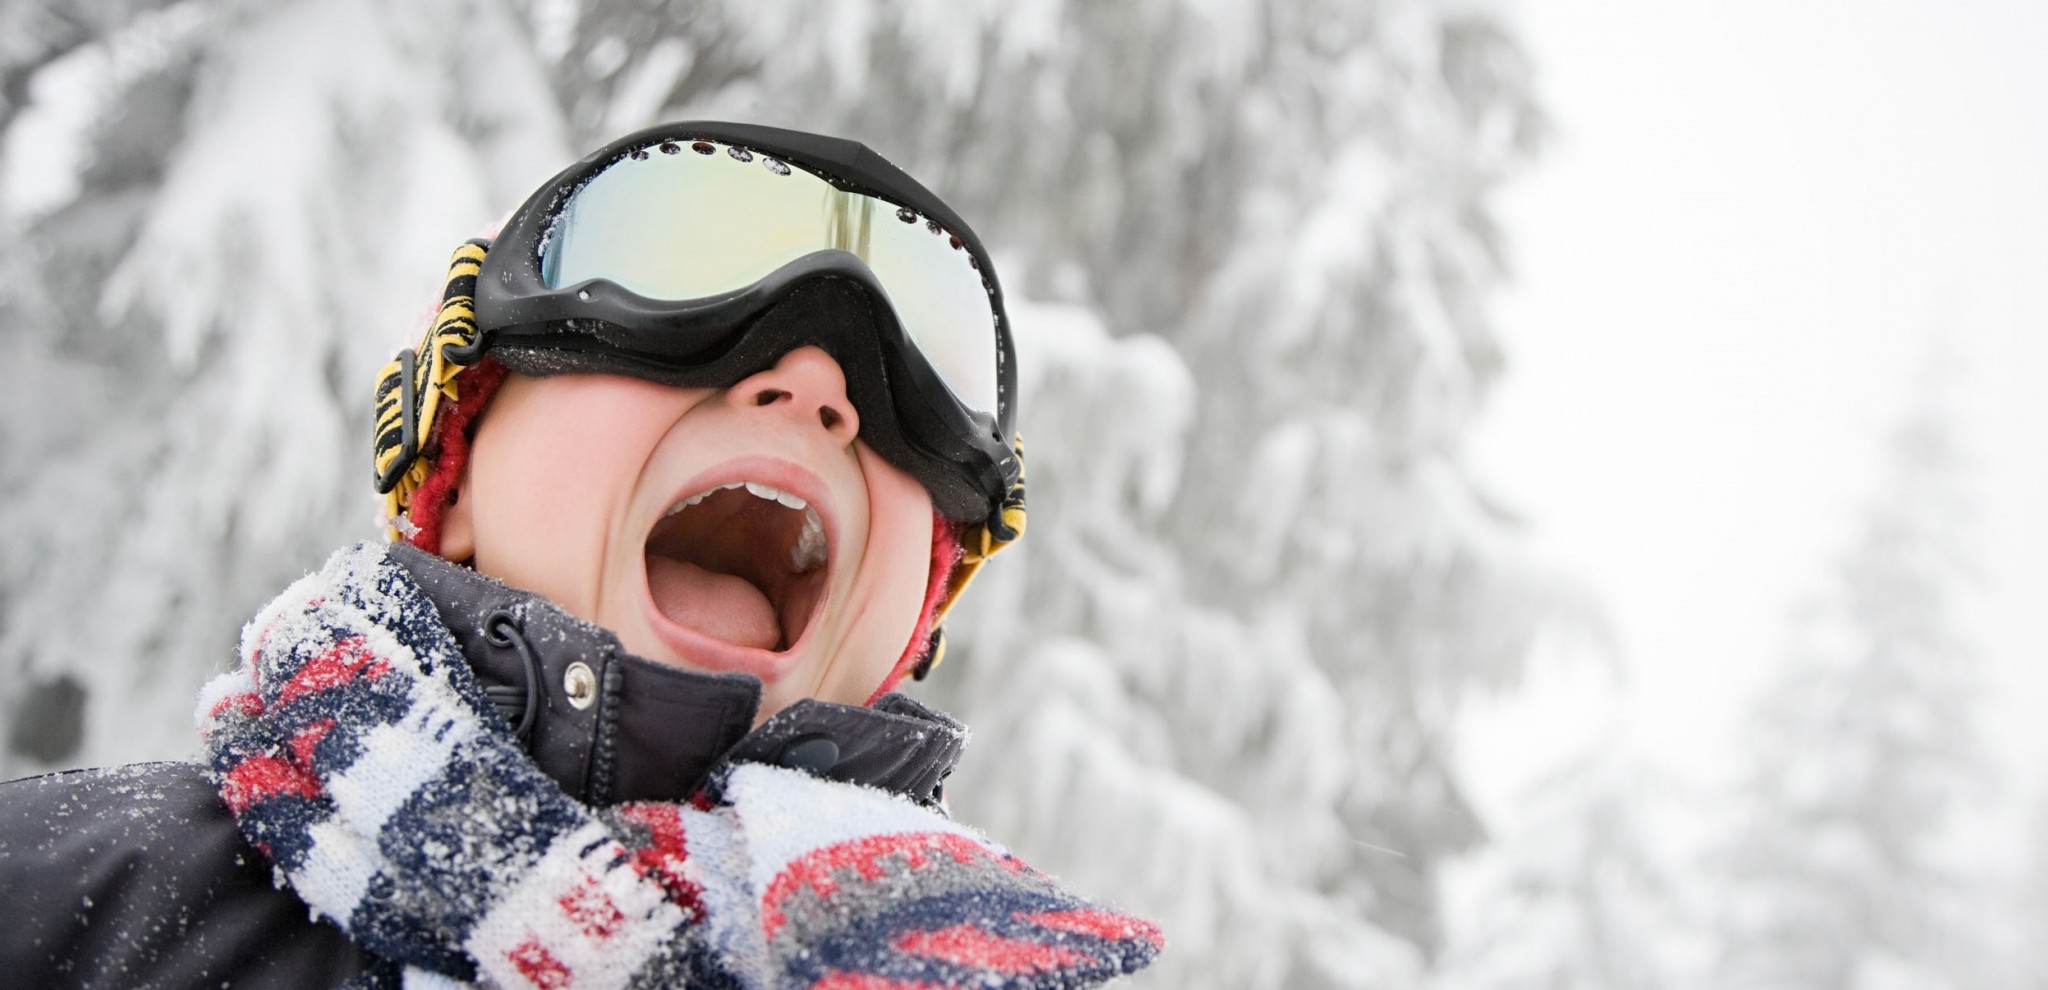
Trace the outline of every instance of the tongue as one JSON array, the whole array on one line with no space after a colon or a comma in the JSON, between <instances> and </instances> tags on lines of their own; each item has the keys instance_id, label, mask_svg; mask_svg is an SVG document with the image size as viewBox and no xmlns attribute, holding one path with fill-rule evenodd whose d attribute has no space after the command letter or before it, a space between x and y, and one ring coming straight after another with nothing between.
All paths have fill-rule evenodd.
<instances>
[{"instance_id":1,"label":"tongue","mask_svg":"<svg viewBox=\"0 0 2048 990\"><path fill-rule=\"evenodd\" d=\"M778 617L767 597L756 586L744 578L707 570L696 565L657 554L647 555L650 590L656 607L672 621L721 641L766 650L776 650L781 636Z\"/></svg>"}]
</instances>

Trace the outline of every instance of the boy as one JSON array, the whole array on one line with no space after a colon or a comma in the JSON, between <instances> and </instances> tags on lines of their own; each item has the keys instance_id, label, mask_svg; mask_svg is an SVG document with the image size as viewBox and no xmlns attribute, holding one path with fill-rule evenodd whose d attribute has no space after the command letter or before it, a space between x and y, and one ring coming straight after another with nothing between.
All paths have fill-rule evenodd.
<instances>
[{"instance_id":1,"label":"boy","mask_svg":"<svg viewBox=\"0 0 2048 990\"><path fill-rule=\"evenodd\" d=\"M244 631L241 667L206 687L198 712L211 770L176 763L56 775L0 787L1 967L23 985L215 986L1060 987L1092 985L1149 963L1161 941L1149 924L1081 901L942 813L939 788L965 742L964 728L888 689L939 659L938 619L989 553L1020 535L1023 513L1008 330L992 269L972 232L929 192L860 145L774 128L689 122L628 136L556 176L513 215L495 242L460 249L434 329L379 376L376 462L395 545L348 548L272 602Z\"/></svg>"}]
</instances>

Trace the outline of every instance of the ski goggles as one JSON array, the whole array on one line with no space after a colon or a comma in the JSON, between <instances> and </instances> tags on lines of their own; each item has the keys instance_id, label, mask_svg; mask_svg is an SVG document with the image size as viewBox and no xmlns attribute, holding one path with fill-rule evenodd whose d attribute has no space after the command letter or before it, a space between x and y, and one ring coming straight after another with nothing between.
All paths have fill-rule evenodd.
<instances>
[{"instance_id":1,"label":"ski goggles","mask_svg":"<svg viewBox=\"0 0 2048 990\"><path fill-rule=\"evenodd\" d=\"M643 130L611 144L554 177L514 213L483 259L475 297L476 340L453 359L466 366L487 350L516 372L541 375L577 371L624 374L686 387L727 387L768 367L796 346L819 345L841 364L865 443L922 482L947 518L970 523L999 520L1023 473L1015 448L1014 353L996 275L977 237L941 200L873 152L855 142L760 126L690 121Z\"/></svg>"}]
</instances>

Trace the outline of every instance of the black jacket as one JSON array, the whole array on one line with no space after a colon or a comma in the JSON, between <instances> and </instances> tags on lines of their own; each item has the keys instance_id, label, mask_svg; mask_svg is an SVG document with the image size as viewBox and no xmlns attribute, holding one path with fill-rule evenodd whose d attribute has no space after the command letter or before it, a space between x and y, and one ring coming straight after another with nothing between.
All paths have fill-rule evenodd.
<instances>
[{"instance_id":1,"label":"black jacket","mask_svg":"<svg viewBox=\"0 0 2048 990\"><path fill-rule=\"evenodd\" d=\"M140 987L330 987L343 985L378 964L280 884L262 853L244 843L205 768L186 763L154 763L104 770L79 770L0 784L0 988ZM750 677L704 675L628 655L609 632L575 619L547 601L402 545L393 550L438 609L488 694L516 727L537 764L573 796L595 806L635 800L682 800L717 780L716 768L730 762L772 762L888 790L931 805L965 745L962 726L900 695L888 695L868 709L804 700L753 728L761 686ZM579 661L594 673L596 689L579 709L564 688L569 667Z\"/></svg>"}]
</instances>

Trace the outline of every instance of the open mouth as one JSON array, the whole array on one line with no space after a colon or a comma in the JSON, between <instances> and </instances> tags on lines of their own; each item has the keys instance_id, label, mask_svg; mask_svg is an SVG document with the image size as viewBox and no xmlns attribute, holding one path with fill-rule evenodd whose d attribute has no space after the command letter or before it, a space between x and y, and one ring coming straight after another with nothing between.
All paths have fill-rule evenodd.
<instances>
[{"instance_id":1,"label":"open mouth","mask_svg":"<svg viewBox=\"0 0 2048 990\"><path fill-rule=\"evenodd\" d=\"M646 545L647 577L654 606L670 621L720 641L744 647L780 652L788 650L807 629L825 588L828 554L823 522L817 510L795 495L759 482L734 482L690 496L676 503L651 530Z\"/></svg>"}]
</instances>

